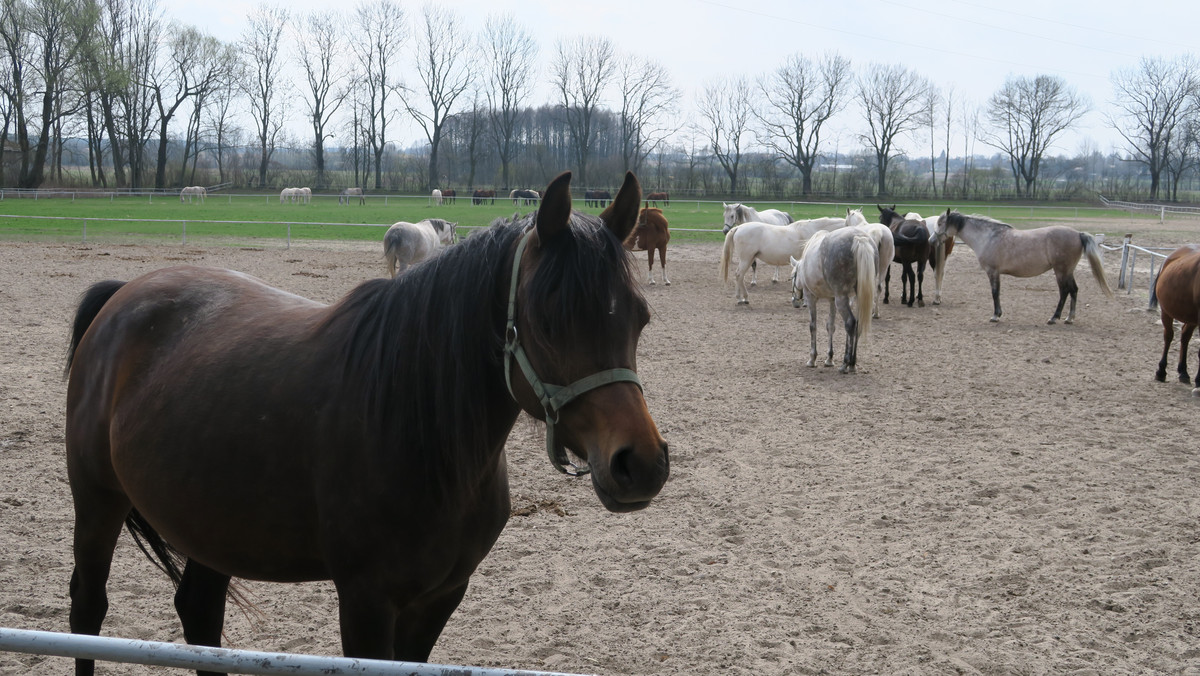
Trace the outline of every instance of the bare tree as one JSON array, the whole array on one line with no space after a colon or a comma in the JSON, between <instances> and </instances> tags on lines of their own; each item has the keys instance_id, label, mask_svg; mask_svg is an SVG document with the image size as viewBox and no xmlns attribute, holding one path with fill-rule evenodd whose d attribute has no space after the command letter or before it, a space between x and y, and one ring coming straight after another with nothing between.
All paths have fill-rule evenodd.
<instances>
[{"instance_id":1,"label":"bare tree","mask_svg":"<svg viewBox=\"0 0 1200 676\"><path fill-rule=\"evenodd\" d=\"M316 170L316 188L326 187L325 168L325 140L333 136L329 129L332 118L348 94L345 70L339 57L341 46L345 38L340 28L343 18L338 12L329 11L311 13L304 18L297 27L297 54L307 85L305 101L307 116L312 128L312 153Z\"/></svg>"},{"instance_id":2,"label":"bare tree","mask_svg":"<svg viewBox=\"0 0 1200 676\"><path fill-rule=\"evenodd\" d=\"M664 66L649 59L632 55L620 58L617 77L621 100L619 114L621 151L624 171L641 172L641 166L646 157L657 149L676 130L667 123L667 119L675 112L680 93L671 83L670 74Z\"/></svg>"},{"instance_id":3,"label":"bare tree","mask_svg":"<svg viewBox=\"0 0 1200 676\"><path fill-rule=\"evenodd\" d=\"M1088 101L1067 84L1065 80L1056 76L1040 75L1035 77L1016 76L1008 78L1003 86L989 100L986 110L990 125L979 140L1007 154L1017 194L1032 198L1036 196L1036 183L1044 155L1060 134L1074 126L1090 107Z\"/></svg>"},{"instance_id":4,"label":"bare tree","mask_svg":"<svg viewBox=\"0 0 1200 676\"><path fill-rule=\"evenodd\" d=\"M356 9L358 39L353 42L361 75L358 84L363 90L360 128L366 144L370 149L374 165L375 189L382 189L382 161L387 142L387 127L392 115L388 105L388 97L398 89L398 80L392 72L398 52L407 36L404 10L393 0L364 0Z\"/></svg>"},{"instance_id":5,"label":"bare tree","mask_svg":"<svg viewBox=\"0 0 1200 676\"><path fill-rule=\"evenodd\" d=\"M205 39L205 48L200 51L198 60L194 65L198 85L192 97L192 109L188 117L181 168L181 176L182 182L195 184L196 165L201 151L201 138L203 111L220 92L229 92L235 85L243 67L239 59L234 45L221 42L215 39ZM186 175L189 158L192 165L190 178L182 179Z\"/></svg>"},{"instance_id":6,"label":"bare tree","mask_svg":"<svg viewBox=\"0 0 1200 676\"><path fill-rule=\"evenodd\" d=\"M247 16L247 25L242 37L242 45L247 61L246 77L242 83L243 90L249 99L251 116L254 122L259 148L258 184L261 188L266 185L267 170L279 136L286 122L284 94L286 83L282 72L285 64L285 55L280 52L285 28L288 22L288 11L278 6L260 4Z\"/></svg>"},{"instance_id":7,"label":"bare tree","mask_svg":"<svg viewBox=\"0 0 1200 676\"><path fill-rule=\"evenodd\" d=\"M885 65L876 63L869 66L867 70L857 81L857 88L868 129L868 133L859 135L860 140L874 152L877 175L877 190L879 195L887 195L886 177L890 160L896 155L895 146L898 136L914 131L922 122L924 111L923 103L929 86L924 78L900 65Z\"/></svg>"},{"instance_id":8,"label":"bare tree","mask_svg":"<svg viewBox=\"0 0 1200 676\"><path fill-rule=\"evenodd\" d=\"M551 66L551 81L557 91L572 142L572 148L579 175L579 185L589 186L587 171L592 150L599 134L598 111L606 91L616 75L617 60L613 43L607 37L583 36L568 40L559 39Z\"/></svg>"},{"instance_id":9,"label":"bare tree","mask_svg":"<svg viewBox=\"0 0 1200 676\"><path fill-rule=\"evenodd\" d=\"M227 181L227 168L231 149L243 135L243 130L235 125L234 104L237 98L237 83L243 81L245 64L236 59L233 65L235 70L228 81L222 83L212 91L210 104L207 109L206 135L210 142L210 149L215 153L219 178L222 184Z\"/></svg>"},{"instance_id":10,"label":"bare tree","mask_svg":"<svg viewBox=\"0 0 1200 676\"><path fill-rule=\"evenodd\" d=\"M761 137L770 149L800 172L802 179L802 194L810 195L813 187L812 175L821 155L821 136L824 125L846 105L846 88L851 80L851 66L849 60L835 53L829 53L817 63L798 54L790 56L785 63L769 75L759 80L758 85L767 102L765 109L756 114L762 129Z\"/></svg>"},{"instance_id":11,"label":"bare tree","mask_svg":"<svg viewBox=\"0 0 1200 676\"><path fill-rule=\"evenodd\" d=\"M1117 114L1108 116L1108 122L1124 139L1134 161L1145 165L1151 177L1150 198L1158 197L1161 177L1168 164L1172 145L1187 106L1200 87L1200 77L1195 60L1189 56L1182 56L1170 61L1160 58L1143 58L1136 68L1119 71L1112 76Z\"/></svg>"},{"instance_id":12,"label":"bare tree","mask_svg":"<svg viewBox=\"0 0 1200 676\"><path fill-rule=\"evenodd\" d=\"M404 98L405 108L422 129L430 146L427 190L439 185L438 159L446 118L452 113L454 104L471 83L472 77L468 69L467 59L472 42L458 14L437 5L427 4L423 7L415 44L415 67L422 86L420 91Z\"/></svg>"},{"instance_id":13,"label":"bare tree","mask_svg":"<svg viewBox=\"0 0 1200 676\"><path fill-rule=\"evenodd\" d=\"M535 61L538 51L537 43L533 35L519 25L511 14L488 16L481 39L481 46L486 56L487 68L483 86L489 109L488 113L491 132L501 164L502 188L510 188L510 167L516 152L516 133L526 108L526 101L534 85Z\"/></svg>"},{"instance_id":14,"label":"bare tree","mask_svg":"<svg viewBox=\"0 0 1200 676\"><path fill-rule=\"evenodd\" d=\"M937 197L937 169L936 165L937 153L936 143L937 139L936 127L938 118L937 113L938 106L941 102L940 93L936 87L931 84L928 88L924 98L921 103L923 123L928 133L929 141L930 176L932 196Z\"/></svg>"},{"instance_id":15,"label":"bare tree","mask_svg":"<svg viewBox=\"0 0 1200 676\"><path fill-rule=\"evenodd\" d=\"M954 94L954 89L952 85L951 87L947 89L944 101L945 119L944 117L945 145L944 144L945 152L943 163L943 173L942 178L941 193L943 197L948 196L947 189L950 157L951 139L951 133L953 118Z\"/></svg>"},{"instance_id":16,"label":"bare tree","mask_svg":"<svg viewBox=\"0 0 1200 676\"><path fill-rule=\"evenodd\" d=\"M1185 174L1200 167L1200 114L1195 105L1189 105L1184 119L1179 126L1176 135L1176 140L1172 142L1165 165L1166 171L1169 177L1168 196L1172 201L1178 201L1178 190L1180 181Z\"/></svg>"},{"instance_id":17,"label":"bare tree","mask_svg":"<svg viewBox=\"0 0 1200 676\"><path fill-rule=\"evenodd\" d=\"M715 80L704 86L702 95L698 102L698 111L703 122L697 127L697 131L720 164L730 181L730 193L736 195L739 187L739 174L742 155L742 145L750 131L750 121L752 116L751 89L748 81L743 77L730 79L724 78Z\"/></svg>"}]
</instances>

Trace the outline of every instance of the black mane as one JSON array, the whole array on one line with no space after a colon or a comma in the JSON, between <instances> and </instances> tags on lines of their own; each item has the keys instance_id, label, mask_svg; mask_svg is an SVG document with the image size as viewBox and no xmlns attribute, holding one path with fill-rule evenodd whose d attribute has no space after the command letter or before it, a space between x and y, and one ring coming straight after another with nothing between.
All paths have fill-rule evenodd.
<instances>
[{"instance_id":1,"label":"black mane","mask_svg":"<svg viewBox=\"0 0 1200 676\"><path fill-rule=\"evenodd\" d=\"M422 476L441 478L442 489L463 488L505 437L495 438L499 428L506 436L519 410L506 389L503 371L503 335L512 259L517 240L535 220L532 214L498 221L394 278L370 280L353 289L335 308L327 325L344 335L338 358L344 360L343 384L351 401L359 403L368 438L377 439L382 453L397 453ZM521 337L528 350L554 355L557 347L601 344L614 336L611 303L633 303L646 315L646 304L635 284L626 252L598 217L575 212L569 229L544 247L541 261L525 288L526 300L520 304L532 330Z\"/></svg>"}]
</instances>

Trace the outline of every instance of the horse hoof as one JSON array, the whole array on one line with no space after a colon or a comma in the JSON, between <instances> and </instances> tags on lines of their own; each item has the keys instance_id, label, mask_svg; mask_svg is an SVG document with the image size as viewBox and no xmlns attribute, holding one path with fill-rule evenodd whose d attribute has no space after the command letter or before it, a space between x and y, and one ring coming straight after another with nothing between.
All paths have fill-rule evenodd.
<instances>
[{"instance_id":1,"label":"horse hoof","mask_svg":"<svg viewBox=\"0 0 1200 676\"><path fill-rule=\"evenodd\" d=\"M1192 396L1195 397L1200 398L1200 387L1199 387L1192 390Z\"/></svg>"},{"instance_id":2,"label":"horse hoof","mask_svg":"<svg viewBox=\"0 0 1200 676\"><path fill-rule=\"evenodd\" d=\"M1064 324L1068 324L1069 325L1074 323L1073 319L1071 318L1069 318L1063 321Z\"/></svg>"},{"instance_id":3,"label":"horse hoof","mask_svg":"<svg viewBox=\"0 0 1200 676\"><path fill-rule=\"evenodd\" d=\"M925 307L925 304L923 300L918 300L917 305L919 307Z\"/></svg>"},{"instance_id":4,"label":"horse hoof","mask_svg":"<svg viewBox=\"0 0 1200 676\"><path fill-rule=\"evenodd\" d=\"M672 283L668 280L663 283L667 286L670 286L671 284Z\"/></svg>"},{"instance_id":5,"label":"horse hoof","mask_svg":"<svg viewBox=\"0 0 1200 676\"><path fill-rule=\"evenodd\" d=\"M824 362L823 361L823 366L826 367L831 367L834 365L832 360L828 360Z\"/></svg>"},{"instance_id":6,"label":"horse hoof","mask_svg":"<svg viewBox=\"0 0 1200 676\"><path fill-rule=\"evenodd\" d=\"M809 367L815 367L816 363L815 364L815 359L811 359L806 362L806 366Z\"/></svg>"},{"instance_id":7,"label":"horse hoof","mask_svg":"<svg viewBox=\"0 0 1200 676\"><path fill-rule=\"evenodd\" d=\"M1180 384L1191 385L1192 383L1190 377L1186 375L1180 375L1179 380ZM1160 382L1165 381L1165 373L1163 378L1159 378Z\"/></svg>"},{"instance_id":8,"label":"horse hoof","mask_svg":"<svg viewBox=\"0 0 1200 676\"><path fill-rule=\"evenodd\" d=\"M992 316L989 320L990 322L995 323L999 321L999 317L997 316Z\"/></svg>"},{"instance_id":9,"label":"horse hoof","mask_svg":"<svg viewBox=\"0 0 1200 676\"><path fill-rule=\"evenodd\" d=\"M752 281L749 285L753 287L757 285L757 283L756 281Z\"/></svg>"},{"instance_id":10,"label":"horse hoof","mask_svg":"<svg viewBox=\"0 0 1200 676\"><path fill-rule=\"evenodd\" d=\"M739 305L748 305L750 301L746 300L738 300L737 303Z\"/></svg>"},{"instance_id":11,"label":"horse hoof","mask_svg":"<svg viewBox=\"0 0 1200 676\"><path fill-rule=\"evenodd\" d=\"M777 280L773 279L771 283L774 284L778 284L779 280Z\"/></svg>"},{"instance_id":12,"label":"horse hoof","mask_svg":"<svg viewBox=\"0 0 1200 676\"><path fill-rule=\"evenodd\" d=\"M1154 374L1154 380L1158 382L1165 382L1165 378L1166 376L1165 372L1164 372ZM1181 377L1180 382L1184 384L1190 384Z\"/></svg>"}]
</instances>

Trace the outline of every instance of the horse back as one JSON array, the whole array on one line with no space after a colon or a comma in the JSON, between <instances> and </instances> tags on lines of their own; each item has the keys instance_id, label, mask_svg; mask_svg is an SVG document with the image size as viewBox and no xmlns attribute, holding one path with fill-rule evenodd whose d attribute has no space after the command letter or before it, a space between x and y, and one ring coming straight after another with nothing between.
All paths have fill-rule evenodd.
<instances>
[{"instance_id":1,"label":"horse back","mask_svg":"<svg viewBox=\"0 0 1200 676\"><path fill-rule=\"evenodd\" d=\"M1163 263L1155 283L1154 290L1161 310L1172 318L1188 324L1200 323L1200 245L1190 244L1183 246L1171 253Z\"/></svg>"}]
</instances>

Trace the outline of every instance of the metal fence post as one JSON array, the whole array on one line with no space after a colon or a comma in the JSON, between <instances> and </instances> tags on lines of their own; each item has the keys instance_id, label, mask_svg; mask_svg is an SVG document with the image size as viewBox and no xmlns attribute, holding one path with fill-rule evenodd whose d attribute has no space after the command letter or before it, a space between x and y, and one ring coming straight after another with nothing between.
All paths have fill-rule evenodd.
<instances>
[{"instance_id":1,"label":"metal fence post","mask_svg":"<svg viewBox=\"0 0 1200 676\"><path fill-rule=\"evenodd\" d=\"M287 238L286 249L290 250L291 234L291 223L287 223Z\"/></svg>"},{"instance_id":2,"label":"metal fence post","mask_svg":"<svg viewBox=\"0 0 1200 676\"><path fill-rule=\"evenodd\" d=\"M1134 280L1134 274L1136 263L1137 250L1131 248L1129 270L1128 283L1126 288L1127 292L1127 295L1131 293Z\"/></svg>"}]
</instances>

